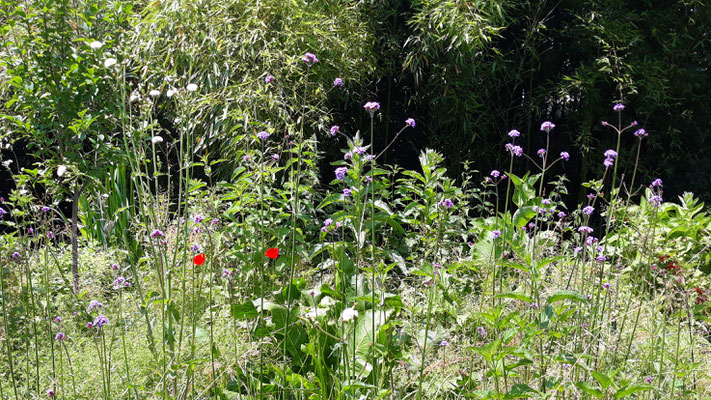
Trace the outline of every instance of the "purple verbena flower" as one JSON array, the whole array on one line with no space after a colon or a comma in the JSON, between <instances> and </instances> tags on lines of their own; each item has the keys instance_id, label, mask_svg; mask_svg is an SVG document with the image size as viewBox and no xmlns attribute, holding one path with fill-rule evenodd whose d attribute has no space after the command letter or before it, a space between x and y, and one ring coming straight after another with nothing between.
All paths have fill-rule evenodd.
<instances>
[{"instance_id":1,"label":"purple verbena flower","mask_svg":"<svg viewBox=\"0 0 711 400\"><path fill-rule=\"evenodd\" d=\"M592 236L588 236L585 241L586 245L593 245L593 244L598 242L598 240L596 237Z\"/></svg>"},{"instance_id":2,"label":"purple verbena flower","mask_svg":"<svg viewBox=\"0 0 711 400\"><path fill-rule=\"evenodd\" d=\"M46 234L47 238L50 239L54 239L55 236L52 231L48 231Z\"/></svg>"},{"instance_id":3,"label":"purple verbena flower","mask_svg":"<svg viewBox=\"0 0 711 400\"><path fill-rule=\"evenodd\" d=\"M46 213L51 211L51 208L47 206L42 206L41 209L41 211Z\"/></svg>"},{"instance_id":4,"label":"purple verbena flower","mask_svg":"<svg viewBox=\"0 0 711 400\"><path fill-rule=\"evenodd\" d=\"M412 128L414 128L416 125L416 123L414 119L413 118L409 118L407 119L406 119L405 123Z\"/></svg>"},{"instance_id":5,"label":"purple verbena flower","mask_svg":"<svg viewBox=\"0 0 711 400\"><path fill-rule=\"evenodd\" d=\"M566 213L562 211L561 211L557 213L557 217L561 219L566 217Z\"/></svg>"},{"instance_id":6,"label":"purple verbena flower","mask_svg":"<svg viewBox=\"0 0 711 400\"><path fill-rule=\"evenodd\" d=\"M578 232L590 234L593 232L593 229L588 226L583 225L578 228Z\"/></svg>"},{"instance_id":7,"label":"purple verbena flower","mask_svg":"<svg viewBox=\"0 0 711 400\"><path fill-rule=\"evenodd\" d=\"M336 78L335 78L333 82L333 86L335 86L342 87L344 84L342 78L338 77Z\"/></svg>"},{"instance_id":8,"label":"purple verbena flower","mask_svg":"<svg viewBox=\"0 0 711 400\"><path fill-rule=\"evenodd\" d=\"M159 237L164 237L164 233L160 230L158 229L154 229L150 235L150 236L154 238Z\"/></svg>"},{"instance_id":9,"label":"purple verbena flower","mask_svg":"<svg viewBox=\"0 0 711 400\"><path fill-rule=\"evenodd\" d=\"M569 161L570 156L568 152L563 151L563 152L560 153L560 158L564 160L565 161Z\"/></svg>"},{"instance_id":10,"label":"purple verbena flower","mask_svg":"<svg viewBox=\"0 0 711 400\"><path fill-rule=\"evenodd\" d=\"M595 259L599 262L603 262L607 260L607 257L601 254L598 254Z\"/></svg>"},{"instance_id":11,"label":"purple verbena flower","mask_svg":"<svg viewBox=\"0 0 711 400\"><path fill-rule=\"evenodd\" d=\"M540 202L544 205L549 205L551 204L551 200L549 199L544 199Z\"/></svg>"},{"instance_id":12,"label":"purple verbena flower","mask_svg":"<svg viewBox=\"0 0 711 400\"><path fill-rule=\"evenodd\" d=\"M312 53L308 52L302 57L302 61L308 65L308 66L312 66L314 64L319 62L318 58Z\"/></svg>"},{"instance_id":13,"label":"purple verbena flower","mask_svg":"<svg viewBox=\"0 0 711 400\"><path fill-rule=\"evenodd\" d=\"M613 106L613 110L616 112L619 112L625 109L625 106L623 104L619 103L618 103Z\"/></svg>"},{"instance_id":14,"label":"purple verbena flower","mask_svg":"<svg viewBox=\"0 0 711 400\"><path fill-rule=\"evenodd\" d=\"M657 207L659 207L663 201L662 197L658 195L653 195L649 200L649 202L652 206Z\"/></svg>"},{"instance_id":15,"label":"purple verbena flower","mask_svg":"<svg viewBox=\"0 0 711 400\"><path fill-rule=\"evenodd\" d=\"M520 136L520 132L518 130L514 129L512 129L512 130L508 132L508 136L512 138L516 138Z\"/></svg>"},{"instance_id":16,"label":"purple verbena flower","mask_svg":"<svg viewBox=\"0 0 711 400\"><path fill-rule=\"evenodd\" d=\"M477 331L479 335L482 339L487 337L487 333L484 327L483 326L479 326L477 329Z\"/></svg>"},{"instance_id":17,"label":"purple verbena flower","mask_svg":"<svg viewBox=\"0 0 711 400\"><path fill-rule=\"evenodd\" d=\"M500 171L496 170L492 170L490 174L492 177L497 178L500 176Z\"/></svg>"},{"instance_id":18,"label":"purple verbena flower","mask_svg":"<svg viewBox=\"0 0 711 400\"><path fill-rule=\"evenodd\" d=\"M16 259L20 257L20 253L16 251L11 254L11 258Z\"/></svg>"},{"instance_id":19,"label":"purple verbena flower","mask_svg":"<svg viewBox=\"0 0 711 400\"><path fill-rule=\"evenodd\" d=\"M273 160L278 161L280 158L281 157L277 154L272 154L271 157Z\"/></svg>"},{"instance_id":20,"label":"purple verbena flower","mask_svg":"<svg viewBox=\"0 0 711 400\"><path fill-rule=\"evenodd\" d=\"M496 239L500 237L501 235L501 231L497 229L497 230L492 231L493 238Z\"/></svg>"},{"instance_id":21,"label":"purple verbena flower","mask_svg":"<svg viewBox=\"0 0 711 400\"><path fill-rule=\"evenodd\" d=\"M102 315L100 315L96 317L92 324L93 324L94 327L103 327L104 325L109 323L109 322L108 318Z\"/></svg>"},{"instance_id":22,"label":"purple verbena flower","mask_svg":"<svg viewBox=\"0 0 711 400\"><path fill-rule=\"evenodd\" d=\"M265 131L260 131L262 132L257 133L257 137L261 140L265 140L269 138L270 134L269 133Z\"/></svg>"},{"instance_id":23,"label":"purple verbena flower","mask_svg":"<svg viewBox=\"0 0 711 400\"><path fill-rule=\"evenodd\" d=\"M344 160L348 160L352 159L352 155L353 155L352 151L350 151L344 154Z\"/></svg>"},{"instance_id":24,"label":"purple verbena flower","mask_svg":"<svg viewBox=\"0 0 711 400\"><path fill-rule=\"evenodd\" d=\"M265 77L265 83L268 84L272 83L275 79L275 77L271 75L269 75Z\"/></svg>"},{"instance_id":25,"label":"purple verbena flower","mask_svg":"<svg viewBox=\"0 0 711 400\"><path fill-rule=\"evenodd\" d=\"M54 322L58 324L60 324L63 320L60 316L56 316L58 317L55 317Z\"/></svg>"},{"instance_id":26,"label":"purple verbena flower","mask_svg":"<svg viewBox=\"0 0 711 400\"><path fill-rule=\"evenodd\" d=\"M330 129L330 133L329 133L331 137L337 136L336 135L339 131L340 127L337 125L333 125Z\"/></svg>"},{"instance_id":27,"label":"purple verbena flower","mask_svg":"<svg viewBox=\"0 0 711 400\"><path fill-rule=\"evenodd\" d=\"M594 207L590 206L587 206L582 209L583 213L587 215L591 215L594 211Z\"/></svg>"},{"instance_id":28,"label":"purple verbena flower","mask_svg":"<svg viewBox=\"0 0 711 400\"><path fill-rule=\"evenodd\" d=\"M328 219L324 220L323 225L326 227L328 227L332 225L333 221L331 218L326 218Z\"/></svg>"},{"instance_id":29,"label":"purple verbena flower","mask_svg":"<svg viewBox=\"0 0 711 400\"><path fill-rule=\"evenodd\" d=\"M346 167L339 167L335 169L335 175L337 180L343 180L346 175L348 171L348 168Z\"/></svg>"},{"instance_id":30,"label":"purple verbena flower","mask_svg":"<svg viewBox=\"0 0 711 400\"><path fill-rule=\"evenodd\" d=\"M449 342L445 339L441 341L439 345L441 347L445 347L449 345Z\"/></svg>"},{"instance_id":31,"label":"purple verbena flower","mask_svg":"<svg viewBox=\"0 0 711 400\"><path fill-rule=\"evenodd\" d=\"M539 157L543 158L546 153L546 150L541 148L541 149L538 150L537 153Z\"/></svg>"},{"instance_id":32,"label":"purple verbena flower","mask_svg":"<svg viewBox=\"0 0 711 400\"><path fill-rule=\"evenodd\" d=\"M555 128L555 124L549 121L546 121L541 124L540 130L545 132L548 133L554 128Z\"/></svg>"},{"instance_id":33,"label":"purple verbena flower","mask_svg":"<svg viewBox=\"0 0 711 400\"><path fill-rule=\"evenodd\" d=\"M103 308L103 304L97 300L91 300L87 309L87 311L90 311L96 308Z\"/></svg>"},{"instance_id":34,"label":"purple verbena flower","mask_svg":"<svg viewBox=\"0 0 711 400\"><path fill-rule=\"evenodd\" d=\"M575 253L573 254L578 254L584 249L580 246L576 246L578 247L575 247L573 251Z\"/></svg>"},{"instance_id":35,"label":"purple verbena flower","mask_svg":"<svg viewBox=\"0 0 711 400\"><path fill-rule=\"evenodd\" d=\"M66 336L64 333L60 332L58 332L55 337L55 340L60 342L64 340L65 340Z\"/></svg>"},{"instance_id":36,"label":"purple verbena flower","mask_svg":"<svg viewBox=\"0 0 711 400\"><path fill-rule=\"evenodd\" d=\"M645 137L649 135L648 134L644 128L640 128L634 132L634 135L640 139Z\"/></svg>"},{"instance_id":37,"label":"purple verbena flower","mask_svg":"<svg viewBox=\"0 0 711 400\"><path fill-rule=\"evenodd\" d=\"M363 106L365 110L369 111L371 114L371 115L376 111L380 109L380 104L376 102L368 102Z\"/></svg>"},{"instance_id":38,"label":"purple verbena flower","mask_svg":"<svg viewBox=\"0 0 711 400\"><path fill-rule=\"evenodd\" d=\"M454 205L451 199L447 198L439 202L440 207L447 208L452 208Z\"/></svg>"},{"instance_id":39,"label":"purple verbena flower","mask_svg":"<svg viewBox=\"0 0 711 400\"><path fill-rule=\"evenodd\" d=\"M650 186L653 187L661 187L663 184L662 180L658 178L657 178L653 180Z\"/></svg>"},{"instance_id":40,"label":"purple verbena flower","mask_svg":"<svg viewBox=\"0 0 711 400\"><path fill-rule=\"evenodd\" d=\"M189 247L189 248L192 252L196 253L200 253L201 252L201 248L200 245L196 244L194 244Z\"/></svg>"},{"instance_id":41,"label":"purple verbena flower","mask_svg":"<svg viewBox=\"0 0 711 400\"><path fill-rule=\"evenodd\" d=\"M367 150L366 147L362 146L357 146L353 149L353 153L356 154L360 155L364 154Z\"/></svg>"},{"instance_id":42,"label":"purple verbena flower","mask_svg":"<svg viewBox=\"0 0 711 400\"><path fill-rule=\"evenodd\" d=\"M205 216L201 214L196 214L193 219L195 224L199 224L203 222L205 218Z\"/></svg>"},{"instance_id":43,"label":"purple verbena flower","mask_svg":"<svg viewBox=\"0 0 711 400\"><path fill-rule=\"evenodd\" d=\"M119 269L119 265L115 263L111 265L111 269L113 270L117 270Z\"/></svg>"},{"instance_id":44,"label":"purple verbena flower","mask_svg":"<svg viewBox=\"0 0 711 400\"><path fill-rule=\"evenodd\" d=\"M614 165L614 159L612 158L605 158L604 162L603 160L603 165L607 168L608 168Z\"/></svg>"},{"instance_id":45,"label":"purple verbena flower","mask_svg":"<svg viewBox=\"0 0 711 400\"><path fill-rule=\"evenodd\" d=\"M350 197L352 193L352 190L349 188L344 188L342 193L344 197Z\"/></svg>"},{"instance_id":46,"label":"purple verbena flower","mask_svg":"<svg viewBox=\"0 0 711 400\"><path fill-rule=\"evenodd\" d=\"M618 156L617 152L611 149L609 149L605 151L603 155L607 158L615 158Z\"/></svg>"}]
</instances>

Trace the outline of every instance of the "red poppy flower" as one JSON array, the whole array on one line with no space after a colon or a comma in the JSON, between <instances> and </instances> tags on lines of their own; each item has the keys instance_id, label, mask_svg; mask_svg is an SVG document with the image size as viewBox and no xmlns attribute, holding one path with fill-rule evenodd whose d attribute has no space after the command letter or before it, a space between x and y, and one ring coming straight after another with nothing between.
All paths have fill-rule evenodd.
<instances>
[{"instance_id":1,"label":"red poppy flower","mask_svg":"<svg viewBox=\"0 0 711 400\"><path fill-rule=\"evenodd\" d=\"M199 266L205 263L206 257L204 253L202 253L197 255L194 258L194 264Z\"/></svg>"},{"instance_id":2,"label":"red poppy flower","mask_svg":"<svg viewBox=\"0 0 711 400\"><path fill-rule=\"evenodd\" d=\"M270 248L265 252L265 256L271 259L277 259L279 255L279 249L277 248Z\"/></svg>"}]
</instances>

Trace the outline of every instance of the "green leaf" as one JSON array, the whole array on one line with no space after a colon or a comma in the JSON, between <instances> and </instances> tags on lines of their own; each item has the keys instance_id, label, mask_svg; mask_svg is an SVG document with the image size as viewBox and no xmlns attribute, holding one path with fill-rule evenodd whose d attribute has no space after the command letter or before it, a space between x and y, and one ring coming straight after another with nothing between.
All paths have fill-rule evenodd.
<instances>
[{"instance_id":1,"label":"green leaf","mask_svg":"<svg viewBox=\"0 0 711 400\"><path fill-rule=\"evenodd\" d=\"M506 298L523 301L527 302L531 302L534 300L529 296L519 292L505 292L507 293L502 293L495 296L497 298Z\"/></svg>"},{"instance_id":2,"label":"green leaf","mask_svg":"<svg viewBox=\"0 0 711 400\"><path fill-rule=\"evenodd\" d=\"M612 382L611 378L604 374L600 372L596 371L590 371L591 375L595 378L602 387L602 388L607 389L612 383Z\"/></svg>"},{"instance_id":3,"label":"green leaf","mask_svg":"<svg viewBox=\"0 0 711 400\"><path fill-rule=\"evenodd\" d=\"M613 396L616 399L622 398L627 396L631 394L643 391L652 390L653 386L646 384L633 384L628 386L617 391Z\"/></svg>"},{"instance_id":4,"label":"green leaf","mask_svg":"<svg viewBox=\"0 0 711 400\"><path fill-rule=\"evenodd\" d=\"M587 301L587 298L583 295L575 291L569 290L561 290L548 297L547 304L551 304L559 301L566 300L585 302Z\"/></svg>"},{"instance_id":5,"label":"green leaf","mask_svg":"<svg viewBox=\"0 0 711 400\"><path fill-rule=\"evenodd\" d=\"M585 392L598 398L602 398L604 396L603 395L602 391L586 382L577 382L576 381L575 386Z\"/></svg>"},{"instance_id":6,"label":"green leaf","mask_svg":"<svg viewBox=\"0 0 711 400\"><path fill-rule=\"evenodd\" d=\"M258 316L258 312L256 308L253 303L249 302L241 304L231 304L231 315L236 319L247 319L254 318Z\"/></svg>"},{"instance_id":7,"label":"green leaf","mask_svg":"<svg viewBox=\"0 0 711 400\"><path fill-rule=\"evenodd\" d=\"M538 392L529 386L524 384L516 384L512 386L510 391L505 395L504 399L512 399L529 398L534 396L538 394Z\"/></svg>"},{"instance_id":8,"label":"green leaf","mask_svg":"<svg viewBox=\"0 0 711 400\"><path fill-rule=\"evenodd\" d=\"M515 226L522 227L526 225L536 214L534 210L533 206L523 206L518 209L514 214L513 218L513 222Z\"/></svg>"}]
</instances>

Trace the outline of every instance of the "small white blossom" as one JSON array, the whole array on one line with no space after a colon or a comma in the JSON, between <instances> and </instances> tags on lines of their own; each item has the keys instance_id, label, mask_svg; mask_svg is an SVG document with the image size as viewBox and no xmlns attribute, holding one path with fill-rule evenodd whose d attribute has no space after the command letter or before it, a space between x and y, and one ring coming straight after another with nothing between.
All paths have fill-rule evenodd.
<instances>
[{"instance_id":1,"label":"small white blossom","mask_svg":"<svg viewBox=\"0 0 711 400\"><path fill-rule=\"evenodd\" d=\"M198 88L196 84L192 83L190 84L188 84L186 88L189 92L195 92L197 89Z\"/></svg>"},{"instance_id":2,"label":"small white blossom","mask_svg":"<svg viewBox=\"0 0 711 400\"><path fill-rule=\"evenodd\" d=\"M90 48L96 50L100 49L103 45L103 43L95 40L96 41L93 41L89 44Z\"/></svg>"},{"instance_id":3,"label":"small white blossom","mask_svg":"<svg viewBox=\"0 0 711 400\"><path fill-rule=\"evenodd\" d=\"M154 89L149 92L149 96L154 97L154 98L160 96L161 91Z\"/></svg>"},{"instance_id":4,"label":"small white blossom","mask_svg":"<svg viewBox=\"0 0 711 400\"><path fill-rule=\"evenodd\" d=\"M62 177L65 173L67 168L65 165L59 165L57 171L57 175L58 177Z\"/></svg>"},{"instance_id":5,"label":"small white blossom","mask_svg":"<svg viewBox=\"0 0 711 400\"><path fill-rule=\"evenodd\" d=\"M153 138L152 136L151 143L154 144L158 144L163 142L163 138L160 136L154 136Z\"/></svg>"},{"instance_id":6,"label":"small white blossom","mask_svg":"<svg viewBox=\"0 0 711 400\"><path fill-rule=\"evenodd\" d=\"M351 321L358 316L358 311L353 308L348 308L344 309L341 315L341 319L343 322L347 322Z\"/></svg>"},{"instance_id":7,"label":"small white blossom","mask_svg":"<svg viewBox=\"0 0 711 400\"><path fill-rule=\"evenodd\" d=\"M168 90L166 94L168 98L170 98L177 93L177 90L172 88Z\"/></svg>"},{"instance_id":8,"label":"small white blossom","mask_svg":"<svg viewBox=\"0 0 711 400\"><path fill-rule=\"evenodd\" d=\"M107 58L104 62L104 64L105 68L109 68L117 64L117 60L114 58Z\"/></svg>"}]
</instances>

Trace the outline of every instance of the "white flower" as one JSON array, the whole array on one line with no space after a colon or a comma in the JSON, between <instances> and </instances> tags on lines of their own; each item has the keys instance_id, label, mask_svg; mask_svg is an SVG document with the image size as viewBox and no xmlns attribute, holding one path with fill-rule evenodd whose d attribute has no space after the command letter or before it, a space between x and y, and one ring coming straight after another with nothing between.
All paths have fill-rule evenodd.
<instances>
[{"instance_id":1,"label":"white flower","mask_svg":"<svg viewBox=\"0 0 711 400\"><path fill-rule=\"evenodd\" d=\"M105 68L109 68L117 64L117 60L114 58L107 58L104 62L104 64Z\"/></svg>"},{"instance_id":2,"label":"white flower","mask_svg":"<svg viewBox=\"0 0 711 400\"><path fill-rule=\"evenodd\" d=\"M154 98L160 96L161 91L154 89L149 92L149 96L154 97Z\"/></svg>"},{"instance_id":3,"label":"white flower","mask_svg":"<svg viewBox=\"0 0 711 400\"><path fill-rule=\"evenodd\" d=\"M100 49L103 45L103 43L95 40L96 41L93 41L89 44L90 48L96 50Z\"/></svg>"},{"instance_id":4,"label":"white flower","mask_svg":"<svg viewBox=\"0 0 711 400\"><path fill-rule=\"evenodd\" d=\"M133 102L136 101L140 99L140 97L136 92L132 93L129 99L129 102Z\"/></svg>"},{"instance_id":5,"label":"white flower","mask_svg":"<svg viewBox=\"0 0 711 400\"><path fill-rule=\"evenodd\" d=\"M189 84L188 84L186 88L189 92L193 92L197 90L197 85L193 83Z\"/></svg>"},{"instance_id":6,"label":"white flower","mask_svg":"<svg viewBox=\"0 0 711 400\"><path fill-rule=\"evenodd\" d=\"M358 311L353 308L348 308L344 309L341 315L341 319L343 322L347 322L351 321L358 316Z\"/></svg>"},{"instance_id":7,"label":"white flower","mask_svg":"<svg viewBox=\"0 0 711 400\"><path fill-rule=\"evenodd\" d=\"M153 138L152 136L151 143L154 144L158 144L163 142L163 138L160 136L154 136Z\"/></svg>"},{"instance_id":8,"label":"white flower","mask_svg":"<svg viewBox=\"0 0 711 400\"><path fill-rule=\"evenodd\" d=\"M57 171L57 175L58 177L62 177L65 173L67 168L65 165L59 165Z\"/></svg>"},{"instance_id":9,"label":"white flower","mask_svg":"<svg viewBox=\"0 0 711 400\"><path fill-rule=\"evenodd\" d=\"M170 98L175 94L177 93L177 90L172 88L168 90L166 94L168 98Z\"/></svg>"}]
</instances>

